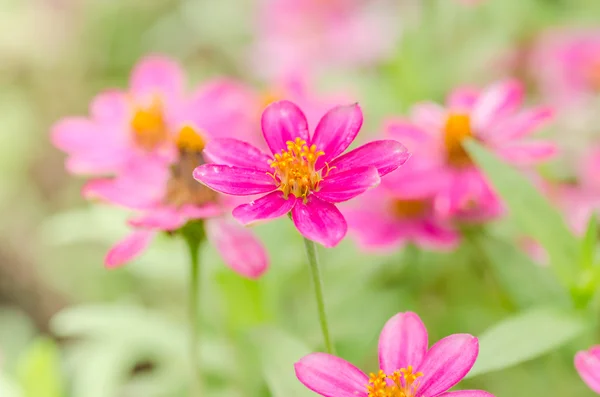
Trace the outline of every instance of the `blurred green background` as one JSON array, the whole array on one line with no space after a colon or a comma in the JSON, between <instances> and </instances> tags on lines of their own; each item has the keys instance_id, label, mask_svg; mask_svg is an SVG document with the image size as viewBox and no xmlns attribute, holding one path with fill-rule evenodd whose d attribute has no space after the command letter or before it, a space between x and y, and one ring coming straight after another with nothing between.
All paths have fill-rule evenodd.
<instances>
[{"instance_id":1,"label":"blurred green background","mask_svg":"<svg viewBox=\"0 0 600 397\"><path fill-rule=\"evenodd\" d=\"M64 155L49 144L49 127L62 116L85 113L92 97L105 87L126 87L130 69L140 57L150 52L165 53L181 61L194 84L212 76L229 75L265 89L270 84L247 67L257 26L257 0L0 0L0 309L0 397L65 397L186 396L188 380L185 322L186 253L183 242L163 235L141 259L121 269L106 271L101 262L111 244L127 233L125 211L84 201L78 193L84 181L68 175L63 168ZM368 371L375 371L377 337L386 320L399 311L414 310L425 320L432 342L451 333L467 332L477 335L504 318L538 305L546 296L530 283L531 277L547 280L549 292L557 288L549 273L533 265L514 243L518 231L510 219L490 227L484 245L475 242L483 233L472 230L460 249L450 254L422 252L410 246L392 256L361 255L349 240L332 250L320 250L332 332L339 355ZM474 8L449 0L399 1L397 21L403 32L391 57L373 66L343 69L316 77L314 88L317 92L352 92L365 110L364 136L377 133L383 116L403 113L418 99L442 100L452 87L461 84L486 84L511 73L530 81L527 69L502 67L503 60L529 43L538 33L551 26L599 25L599 0L490 0ZM259 282L244 280L224 266L210 246L202 252L202 355L208 396L264 396L287 397L312 395L294 378L292 363L304 354L320 348L321 339L301 240L290 223L284 219L256 227L271 256L271 269ZM514 367L465 380L461 388L481 388L500 396L592 396L573 368L573 353L594 343L592 331L583 333L564 347ZM552 127L546 133L568 148L564 157L542 171L557 178L569 178L574 169L570 161L587 140ZM515 334L510 342L522 343Z\"/></svg>"}]
</instances>

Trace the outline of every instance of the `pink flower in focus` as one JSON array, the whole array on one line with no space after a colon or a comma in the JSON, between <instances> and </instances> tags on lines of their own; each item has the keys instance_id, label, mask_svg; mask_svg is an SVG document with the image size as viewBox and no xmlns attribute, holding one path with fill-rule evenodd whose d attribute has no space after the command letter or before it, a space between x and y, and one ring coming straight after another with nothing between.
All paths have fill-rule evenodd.
<instances>
[{"instance_id":1,"label":"pink flower in focus","mask_svg":"<svg viewBox=\"0 0 600 397\"><path fill-rule=\"evenodd\" d=\"M360 246L367 250L383 250L394 249L408 241L424 248L445 250L455 248L459 241L459 233L451 227L446 220L441 218L434 209L434 200L443 185L439 183L432 183L421 176L421 170L429 165L423 162L427 157L421 156L418 138L416 142L413 138L420 136L421 131L414 128L415 136L407 134L411 127L401 121L389 121L386 138L401 140L412 154L411 159L400 168L390 173L382 182L380 186L367 192L355 200L353 207L345 210L344 214L347 218L351 234L355 236ZM399 127L399 135L395 133Z\"/></svg>"},{"instance_id":2,"label":"pink flower in focus","mask_svg":"<svg viewBox=\"0 0 600 397\"><path fill-rule=\"evenodd\" d=\"M539 81L543 94L554 103L563 106L578 106L595 97L600 93L600 30L585 31L581 30L548 32L540 40L531 58L531 67L532 73Z\"/></svg>"},{"instance_id":3,"label":"pink flower in focus","mask_svg":"<svg viewBox=\"0 0 600 397\"><path fill-rule=\"evenodd\" d=\"M600 346L593 346L587 351L581 351L576 354L574 362L577 370L583 380L595 393L600 394Z\"/></svg>"},{"instance_id":4,"label":"pink flower in focus","mask_svg":"<svg viewBox=\"0 0 600 397\"><path fill-rule=\"evenodd\" d=\"M483 175L474 164L463 147L463 141L468 138L476 140L510 163L521 166L530 166L547 159L556 153L555 145L548 142L524 139L552 117L552 111L544 107L520 110L523 98L523 88L517 81L506 81L493 85L481 92L469 89L457 89L450 95L446 108L433 103L422 103L414 106L411 123L399 121L389 127L399 139L413 142L415 148L408 146L409 150L419 157L419 166L412 177L427 183L426 189L438 189L434 201L434 207L441 215L456 217L461 220L474 221L490 219L501 214L503 209L499 199Z\"/></svg>"},{"instance_id":5,"label":"pink flower in focus","mask_svg":"<svg viewBox=\"0 0 600 397\"><path fill-rule=\"evenodd\" d=\"M304 70L313 70L340 66L364 65L383 58L391 52L399 33L396 11L397 4L388 0L373 1L357 0L262 0L260 8L257 45L253 54L255 68L268 76L278 77Z\"/></svg>"},{"instance_id":6,"label":"pink flower in focus","mask_svg":"<svg viewBox=\"0 0 600 397\"><path fill-rule=\"evenodd\" d=\"M225 218L224 214L233 207L230 199L196 183L192 177L193 169L204 162L203 151L206 143L215 137L251 137L253 130L252 125L253 115L245 110L244 106L252 97L252 92L239 84L226 80L217 80L206 83L191 95L185 95L182 86L182 70L173 62L157 56L143 59L135 68L132 77L130 93L126 94L118 91L102 94L92 103L91 118L69 118L58 123L53 133L55 143L70 155L67 164L69 171L108 174L108 177L90 181L83 190L84 196L105 201L134 210L138 215L129 221L134 231L110 250L105 261L107 267L116 267L124 264L143 252L159 232L178 230L189 221L202 219L207 239L214 245L231 268L246 277L257 278L267 269L268 261L264 248L250 232Z\"/></svg>"},{"instance_id":7,"label":"pink flower in focus","mask_svg":"<svg viewBox=\"0 0 600 397\"><path fill-rule=\"evenodd\" d=\"M477 338L468 334L456 334L443 338L428 349L428 336L426 328L416 313L407 312L397 314L386 323L379 338L379 360L380 370L375 374L368 376L351 364L340 358L324 353L312 353L302 358L295 366L297 378L308 388L321 396L330 397L364 397L387 396L412 397L493 397L490 393L478 390L471 390L446 392L467 375L477 359L479 347Z\"/></svg>"},{"instance_id":8,"label":"pink flower in focus","mask_svg":"<svg viewBox=\"0 0 600 397\"><path fill-rule=\"evenodd\" d=\"M209 159L217 164L204 164L194 171L194 178L215 190L226 194L244 196L266 193L263 197L234 209L233 216L243 224L280 217L290 212L295 226L304 237L330 247L337 245L345 235L347 230L346 220L334 204L346 201L363 193L380 182L380 177L392 171L405 162L409 155L399 142L388 140L371 142L342 155L358 134L363 118L359 105L341 106L332 109L324 115L311 137L305 115L296 105L288 101L281 101L269 105L264 111L261 122L264 138L272 153L268 155L257 148L236 139L216 140L208 143L205 151Z\"/></svg>"}]
</instances>

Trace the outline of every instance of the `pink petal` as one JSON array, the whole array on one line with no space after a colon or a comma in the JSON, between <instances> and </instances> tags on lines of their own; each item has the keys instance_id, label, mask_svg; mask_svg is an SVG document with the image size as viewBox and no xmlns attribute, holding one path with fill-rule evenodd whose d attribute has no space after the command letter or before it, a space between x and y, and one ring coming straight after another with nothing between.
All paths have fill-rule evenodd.
<instances>
[{"instance_id":1,"label":"pink petal","mask_svg":"<svg viewBox=\"0 0 600 397\"><path fill-rule=\"evenodd\" d=\"M110 90L98 94L93 100L90 106L90 113L92 118L97 121L114 124L124 123L130 117L131 105L128 101L125 92L118 90Z\"/></svg>"},{"instance_id":2,"label":"pink petal","mask_svg":"<svg viewBox=\"0 0 600 397\"><path fill-rule=\"evenodd\" d=\"M163 56L154 55L146 57L136 64L132 72L130 82L130 88L133 94L138 97L145 97L153 95L162 94L169 96L179 96L183 93L184 81L183 72L180 67L175 61Z\"/></svg>"},{"instance_id":3,"label":"pink petal","mask_svg":"<svg viewBox=\"0 0 600 397\"><path fill-rule=\"evenodd\" d=\"M486 130L503 117L507 116L516 111L521 104L524 93L523 87L518 81L510 80L493 85L483 92L474 107L472 114L472 124L475 130L481 132Z\"/></svg>"},{"instance_id":4,"label":"pink petal","mask_svg":"<svg viewBox=\"0 0 600 397\"><path fill-rule=\"evenodd\" d=\"M255 168L266 172L270 172L269 162L273 158L251 144L238 140L230 138L224 138L220 139L215 139L208 142L203 152L207 159L216 164L226 165L244 168Z\"/></svg>"},{"instance_id":5,"label":"pink petal","mask_svg":"<svg viewBox=\"0 0 600 397\"><path fill-rule=\"evenodd\" d=\"M436 396L439 397L494 397L494 395L488 392L480 390L463 390L459 391L455 391L441 394L442 395Z\"/></svg>"},{"instance_id":6,"label":"pink petal","mask_svg":"<svg viewBox=\"0 0 600 397\"><path fill-rule=\"evenodd\" d=\"M293 141L298 137L308 142L309 138L308 126L306 118L304 114L297 105L289 101L279 101L271 104L264 110L261 120L262 131L266 142L273 154L279 153L283 150L287 150L286 142Z\"/></svg>"},{"instance_id":7,"label":"pink petal","mask_svg":"<svg viewBox=\"0 0 600 397\"><path fill-rule=\"evenodd\" d=\"M182 215L177 209L170 207L161 207L154 209L147 212L141 216L129 220L129 224L134 227L155 230L159 230L172 231L180 228L187 222L187 218Z\"/></svg>"},{"instance_id":8,"label":"pink petal","mask_svg":"<svg viewBox=\"0 0 600 397\"><path fill-rule=\"evenodd\" d=\"M334 203L346 201L355 197L363 193L368 189L378 185L380 181L379 175L375 167L361 167L348 169L340 172L333 172L322 180L319 185L319 191L315 193L316 196L325 201Z\"/></svg>"},{"instance_id":9,"label":"pink petal","mask_svg":"<svg viewBox=\"0 0 600 397\"><path fill-rule=\"evenodd\" d=\"M424 102L414 105L411 111L411 120L419 127L430 133L436 133L444 128L445 122L446 122L447 112L443 107L437 104L429 102Z\"/></svg>"},{"instance_id":10,"label":"pink petal","mask_svg":"<svg viewBox=\"0 0 600 397\"><path fill-rule=\"evenodd\" d=\"M134 232L122 240L112 247L105 258L105 266L108 268L114 268L119 267L131 261L141 254L149 245L156 234L154 231L144 230L139 230Z\"/></svg>"},{"instance_id":11,"label":"pink petal","mask_svg":"<svg viewBox=\"0 0 600 397\"><path fill-rule=\"evenodd\" d=\"M317 149L326 153L317 160L317 169L323 166L324 163L330 161L345 151L355 139L363 123L363 114L358 104L343 106L338 106L328 111L320 120L310 143L316 145Z\"/></svg>"},{"instance_id":12,"label":"pink petal","mask_svg":"<svg viewBox=\"0 0 600 397\"><path fill-rule=\"evenodd\" d=\"M268 175L263 171L256 169L235 167L223 165L211 164L205 164L196 168L193 172L193 177L200 182L214 190L222 193L241 196L265 193L275 190L276 186L272 177Z\"/></svg>"},{"instance_id":13,"label":"pink petal","mask_svg":"<svg viewBox=\"0 0 600 397\"><path fill-rule=\"evenodd\" d=\"M294 365L297 378L308 388L319 395L326 397L367 397L368 377L357 368L351 364L340 358L324 353L313 353L304 357Z\"/></svg>"},{"instance_id":14,"label":"pink petal","mask_svg":"<svg viewBox=\"0 0 600 397\"><path fill-rule=\"evenodd\" d=\"M477 338L467 334L455 334L442 339L432 346L426 355L423 361L417 370L423 373L423 377L419 379L421 383L416 397L427 396L436 396L446 391L458 383L469 372L476 360L479 348Z\"/></svg>"},{"instance_id":15,"label":"pink petal","mask_svg":"<svg viewBox=\"0 0 600 397\"><path fill-rule=\"evenodd\" d=\"M247 229L235 223L226 220L222 218L216 218L205 221L205 226L208 240L215 246L227 266L242 276L253 279L259 278L268 268L268 258L265 249L258 239Z\"/></svg>"},{"instance_id":16,"label":"pink petal","mask_svg":"<svg viewBox=\"0 0 600 397\"><path fill-rule=\"evenodd\" d=\"M410 153L421 147L432 139L432 136L412 122L404 120L389 120L384 128L386 132L387 137L399 141L407 148Z\"/></svg>"},{"instance_id":17,"label":"pink petal","mask_svg":"<svg viewBox=\"0 0 600 397\"><path fill-rule=\"evenodd\" d=\"M349 227L349 231L357 241L362 250L369 251L380 251L398 248L407 237L406 233L406 228L400 223L392 219L388 214L381 211L374 211L372 207L365 207L369 204L361 202L363 208L367 208L366 210L354 209L348 209L344 211L344 215L347 221Z\"/></svg>"},{"instance_id":18,"label":"pink petal","mask_svg":"<svg viewBox=\"0 0 600 397\"><path fill-rule=\"evenodd\" d=\"M72 117L70 118L65 118L56 123L52 128L51 137L53 145L67 153L71 153L89 149L102 142L102 138L99 127L95 123L88 119L81 117Z\"/></svg>"},{"instance_id":19,"label":"pink petal","mask_svg":"<svg viewBox=\"0 0 600 397\"><path fill-rule=\"evenodd\" d=\"M208 203L201 206L193 205L185 205L178 209L178 210L182 216L189 220L192 219L204 219L211 218L223 215L224 211L224 207L227 207L224 202L225 195L223 196L219 202L215 203ZM229 197L233 199L233 196Z\"/></svg>"},{"instance_id":20,"label":"pink petal","mask_svg":"<svg viewBox=\"0 0 600 397\"><path fill-rule=\"evenodd\" d=\"M452 112L471 113L470 112L477 101L479 95L479 91L472 88L464 87L453 90L448 99L448 106Z\"/></svg>"},{"instance_id":21,"label":"pink petal","mask_svg":"<svg viewBox=\"0 0 600 397\"><path fill-rule=\"evenodd\" d=\"M427 329L417 314L410 312L399 313L390 319L385 325L380 335L379 342L379 359L380 367L385 373L390 374L402 368L406 368L409 366L417 367L421 364L428 348L428 338Z\"/></svg>"},{"instance_id":22,"label":"pink petal","mask_svg":"<svg viewBox=\"0 0 600 397\"><path fill-rule=\"evenodd\" d=\"M494 144L505 142L511 140L515 140L526 136L534 132L554 117L554 110L550 108L540 107L541 108L532 109L522 112L512 117L507 119L491 129L487 139Z\"/></svg>"},{"instance_id":23,"label":"pink petal","mask_svg":"<svg viewBox=\"0 0 600 397\"><path fill-rule=\"evenodd\" d=\"M344 237L347 231L347 224L343 216L335 205L321 200L313 195L309 195L305 204L302 200L298 200L292 211L292 219L296 227L303 236L308 239L321 244L328 248L336 246Z\"/></svg>"},{"instance_id":24,"label":"pink petal","mask_svg":"<svg viewBox=\"0 0 600 397\"><path fill-rule=\"evenodd\" d=\"M335 159L329 164L329 168L337 172L354 168L363 167L376 167L379 175L383 176L396 169L407 161L410 155L405 147L399 142L391 140L381 140L368 143L353 150Z\"/></svg>"},{"instance_id":25,"label":"pink petal","mask_svg":"<svg viewBox=\"0 0 600 397\"><path fill-rule=\"evenodd\" d=\"M428 249L441 250L450 250L456 248L460 241L460 234L446 225L441 224L438 219L432 218L434 219L424 219L419 225L414 234L414 239L417 245Z\"/></svg>"},{"instance_id":26,"label":"pink petal","mask_svg":"<svg viewBox=\"0 0 600 397\"><path fill-rule=\"evenodd\" d=\"M241 205L234 209L232 214L236 220L245 225L261 220L277 218L286 214L293 208L296 202L296 199L292 194L286 199L281 191L275 191L247 204Z\"/></svg>"},{"instance_id":27,"label":"pink petal","mask_svg":"<svg viewBox=\"0 0 600 397\"><path fill-rule=\"evenodd\" d=\"M531 165L548 160L555 156L558 152L558 147L553 142L535 141L528 142L517 142L504 145L498 149L498 154L506 161L516 165Z\"/></svg>"},{"instance_id":28,"label":"pink petal","mask_svg":"<svg viewBox=\"0 0 600 397\"><path fill-rule=\"evenodd\" d=\"M575 357L575 366L579 374L590 389L599 394L600 394L600 346L595 346L590 349L591 350L578 352Z\"/></svg>"}]
</instances>

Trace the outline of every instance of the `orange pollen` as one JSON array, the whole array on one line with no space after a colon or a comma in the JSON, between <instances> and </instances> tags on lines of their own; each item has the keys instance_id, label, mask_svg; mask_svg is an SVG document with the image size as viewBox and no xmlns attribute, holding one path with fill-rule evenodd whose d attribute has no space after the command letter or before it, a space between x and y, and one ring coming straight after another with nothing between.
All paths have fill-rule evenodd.
<instances>
[{"instance_id":1,"label":"orange pollen","mask_svg":"<svg viewBox=\"0 0 600 397\"><path fill-rule=\"evenodd\" d=\"M471 160L468 154L463 147L463 142L465 138L468 138L473 136L470 123L470 117L465 114L449 114L444 130L444 143L447 154L447 160L449 164L458 167L462 167L472 164Z\"/></svg>"},{"instance_id":2,"label":"orange pollen","mask_svg":"<svg viewBox=\"0 0 600 397\"><path fill-rule=\"evenodd\" d=\"M324 151L317 151L316 145L308 146L306 142L300 138L296 138L295 140L286 142L287 150L282 150L281 154L275 154L274 159L269 162L271 168L273 168L273 173L268 173L276 182L286 198L291 194L298 198L306 198L310 191L318 191L320 182L324 177L321 172L315 169L315 165L317 160L320 156L324 155ZM328 166L326 175L330 171Z\"/></svg>"},{"instance_id":3,"label":"orange pollen","mask_svg":"<svg viewBox=\"0 0 600 397\"><path fill-rule=\"evenodd\" d=\"M419 386L419 382L416 379L424 375L421 372L413 373L413 369L411 365L406 368L400 369L389 375L380 370L377 374L371 373L369 378L369 382L367 386L368 397L414 397Z\"/></svg>"},{"instance_id":4,"label":"orange pollen","mask_svg":"<svg viewBox=\"0 0 600 397\"><path fill-rule=\"evenodd\" d=\"M417 218L422 215L427 211L429 207L429 203L425 200L419 199L409 199L403 200L399 199L393 201L392 211L395 216L399 218Z\"/></svg>"},{"instance_id":5,"label":"orange pollen","mask_svg":"<svg viewBox=\"0 0 600 397\"><path fill-rule=\"evenodd\" d=\"M588 83L592 90L600 92L600 59L591 64L587 71L587 75L586 76Z\"/></svg>"},{"instance_id":6,"label":"orange pollen","mask_svg":"<svg viewBox=\"0 0 600 397\"><path fill-rule=\"evenodd\" d=\"M167 141L168 137L168 133L164 117L162 104L159 99L155 98L149 107L137 109L131 121L131 127L133 131L133 138L136 144L143 149L150 151Z\"/></svg>"},{"instance_id":7,"label":"orange pollen","mask_svg":"<svg viewBox=\"0 0 600 397\"><path fill-rule=\"evenodd\" d=\"M176 138L176 145L180 151L195 152L199 153L205 148L206 142L202 135L190 126L186 125L180 129L179 133Z\"/></svg>"}]
</instances>

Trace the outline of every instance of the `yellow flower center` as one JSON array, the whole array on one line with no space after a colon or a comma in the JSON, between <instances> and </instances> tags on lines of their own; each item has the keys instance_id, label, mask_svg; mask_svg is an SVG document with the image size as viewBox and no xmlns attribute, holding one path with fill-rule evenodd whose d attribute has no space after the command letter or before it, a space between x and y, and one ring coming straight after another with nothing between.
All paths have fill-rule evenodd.
<instances>
[{"instance_id":1,"label":"yellow flower center","mask_svg":"<svg viewBox=\"0 0 600 397\"><path fill-rule=\"evenodd\" d=\"M420 199L408 199L406 200L394 200L393 204L392 211L394 215L399 218L417 218L422 215L427 211L428 207L428 202L424 200Z\"/></svg>"},{"instance_id":2,"label":"yellow flower center","mask_svg":"<svg viewBox=\"0 0 600 397\"><path fill-rule=\"evenodd\" d=\"M264 92L263 92L260 99L261 99L261 111L266 107L272 103L277 101L285 97L280 91L280 90L275 89L271 89Z\"/></svg>"},{"instance_id":3,"label":"yellow flower center","mask_svg":"<svg viewBox=\"0 0 600 397\"><path fill-rule=\"evenodd\" d=\"M315 165L317 160L320 156L324 155L324 151L318 151L316 145L308 146L306 142L300 138L296 138L295 141L290 141L286 142L287 150L282 150L281 154L275 154L274 159L270 161L270 167L273 168L273 173L269 173L274 179L286 198L291 194L298 198L306 198L309 192L318 190L320 182L323 178L321 171L315 171Z\"/></svg>"},{"instance_id":4,"label":"yellow flower center","mask_svg":"<svg viewBox=\"0 0 600 397\"><path fill-rule=\"evenodd\" d=\"M171 176L167 184L166 193L163 201L167 204L177 207L190 204L200 206L217 201L218 194L209 188L195 181L192 176L194 169L198 166L205 163L202 153L206 142L201 133L196 131L190 126L184 126L180 130L175 140L179 153L178 161L171 168Z\"/></svg>"},{"instance_id":5,"label":"yellow flower center","mask_svg":"<svg viewBox=\"0 0 600 397\"><path fill-rule=\"evenodd\" d=\"M470 123L470 117L465 114L449 114L444 130L444 143L446 150L448 163L453 166L458 167L462 167L472 164L471 160L468 154L463 147L463 142L465 138L468 138L473 136Z\"/></svg>"},{"instance_id":6,"label":"yellow flower center","mask_svg":"<svg viewBox=\"0 0 600 397\"><path fill-rule=\"evenodd\" d=\"M600 92L600 59L591 64L587 71L587 76L586 76L588 83L592 90Z\"/></svg>"},{"instance_id":7,"label":"yellow flower center","mask_svg":"<svg viewBox=\"0 0 600 397\"><path fill-rule=\"evenodd\" d=\"M131 121L131 127L133 131L133 138L137 146L145 150L149 151L153 150L165 142L168 138L168 130L164 118L162 102L156 97L149 106L145 108L140 108L136 110Z\"/></svg>"},{"instance_id":8,"label":"yellow flower center","mask_svg":"<svg viewBox=\"0 0 600 397\"><path fill-rule=\"evenodd\" d=\"M420 382L416 382L416 379L424 375L421 372L413 373L412 365L407 368L403 368L389 375L388 375L381 370L376 374L370 373L369 382L367 386L368 397L414 397Z\"/></svg>"}]
</instances>

